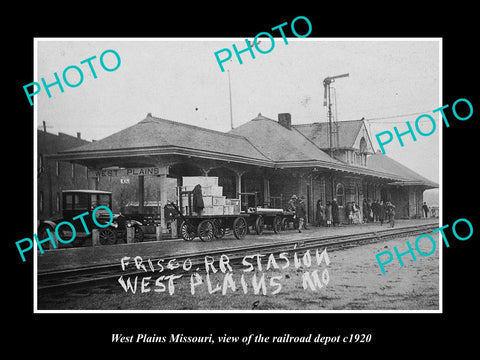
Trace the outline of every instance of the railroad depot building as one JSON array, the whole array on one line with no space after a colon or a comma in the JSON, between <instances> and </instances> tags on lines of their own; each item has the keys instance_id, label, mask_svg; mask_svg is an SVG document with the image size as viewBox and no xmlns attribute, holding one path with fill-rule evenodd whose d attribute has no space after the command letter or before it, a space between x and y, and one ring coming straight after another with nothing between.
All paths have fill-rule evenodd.
<instances>
[{"instance_id":1,"label":"railroad depot building","mask_svg":"<svg viewBox=\"0 0 480 360\"><path fill-rule=\"evenodd\" d=\"M424 190L438 187L438 185L388 157L375 151L363 120L345 121L334 123L331 148L328 123L316 123L292 125L290 113L283 113L275 120L261 115L226 133L163 119L148 114L146 118L134 125L100 140L69 149L60 150L50 158L56 161L63 161L88 168L88 188L113 191L113 212L125 212L126 207L133 204L135 213L160 213L162 228L167 228L163 206L169 201L176 200L176 188L182 185L182 176L218 176L218 185L223 187L223 195L229 198L239 198L238 193L257 192L260 205L271 207L284 207L292 195L304 195L306 199L308 223L314 222L317 200L322 200L323 206L328 201L336 198L340 208L341 221L345 221L344 204L354 201L361 206L363 199L391 201L396 205L396 218L420 218Z\"/></svg>"}]
</instances>

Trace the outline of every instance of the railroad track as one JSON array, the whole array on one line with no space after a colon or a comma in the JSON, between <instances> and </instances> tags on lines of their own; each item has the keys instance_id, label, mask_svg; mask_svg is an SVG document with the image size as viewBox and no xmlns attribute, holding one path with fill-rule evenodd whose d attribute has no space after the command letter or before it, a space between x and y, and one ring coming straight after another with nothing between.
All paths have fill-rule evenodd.
<instances>
[{"instance_id":1,"label":"railroad track","mask_svg":"<svg viewBox=\"0 0 480 360\"><path fill-rule=\"evenodd\" d=\"M439 224L431 223L398 228L382 229L383 230L355 234L305 238L301 240L288 240L265 244L248 245L226 249L212 250L168 257L149 259L155 265L160 259L164 259L163 265L174 259L180 264L187 259L191 260L192 268L203 265L205 256L212 256L217 260L216 256L227 255L232 265L248 255L261 254L276 254L293 251L314 249L320 247L327 247L329 251L342 249L392 238L423 234L437 228ZM135 268L122 271L121 264L117 263L54 271L41 272L37 273L37 289L39 294L52 292L67 291L73 289L94 287L115 282L121 275L125 277L143 275L146 271ZM179 274L183 271L181 267L174 270L163 270L162 275L170 272ZM149 272L149 266L144 259L144 264Z\"/></svg>"}]
</instances>

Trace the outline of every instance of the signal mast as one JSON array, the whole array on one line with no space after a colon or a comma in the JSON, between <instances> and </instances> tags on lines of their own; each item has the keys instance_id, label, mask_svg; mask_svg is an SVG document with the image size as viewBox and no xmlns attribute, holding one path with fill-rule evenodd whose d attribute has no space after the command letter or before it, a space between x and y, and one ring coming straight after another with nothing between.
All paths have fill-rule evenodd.
<instances>
[{"instance_id":1,"label":"signal mast","mask_svg":"<svg viewBox=\"0 0 480 360\"><path fill-rule=\"evenodd\" d=\"M333 150L334 146L333 141L333 133L338 134L336 120L334 125L332 122L332 113L331 108L332 104L331 99L331 83L335 82L335 79L346 77L350 76L348 73L344 74L334 76L326 77L323 82L324 86L324 106L328 106L328 111L329 133L329 146L330 156L333 156ZM333 126L335 126L335 130L333 130ZM328 103L326 102L328 98ZM338 142L337 145L338 147Z\"/></svg>"}]
</instances>

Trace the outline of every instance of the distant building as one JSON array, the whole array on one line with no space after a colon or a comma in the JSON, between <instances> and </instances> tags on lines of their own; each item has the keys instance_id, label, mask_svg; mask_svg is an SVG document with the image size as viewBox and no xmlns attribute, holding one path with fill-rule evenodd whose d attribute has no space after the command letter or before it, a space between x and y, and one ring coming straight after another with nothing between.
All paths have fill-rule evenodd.
<instances>
[{"instance_id":1,"label":"distant building","mask_svg":"<svg viewBox=\"0 0 480 360\"><path fill-rule=\"evenodd\" d=\"M82 139L79 132L76 137L62 133L52 134L45 131L37 130L38 147L37 156L37 202L38 220L44 220L59 214L61 210L61 191L72 189L88 189L87 168L81 165L51 159L45 155L53 154L90 143Z\"/></svg>"}]
</instances>

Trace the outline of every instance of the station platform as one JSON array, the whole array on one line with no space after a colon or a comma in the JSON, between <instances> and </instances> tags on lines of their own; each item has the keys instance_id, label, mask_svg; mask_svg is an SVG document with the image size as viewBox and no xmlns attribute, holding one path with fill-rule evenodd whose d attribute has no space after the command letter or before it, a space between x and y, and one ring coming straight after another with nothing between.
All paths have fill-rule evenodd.
<instances>
[{"instance_id":1,"label":"station platform","mask_svg":"<svg viewBox=\"0 0 480 360\"><path fill-rule=\"evenodd\" d=\"M140 243L109 245L111 246L95 246L46 250L42 255L37 249L37 271L42 272L106 264L120 264L120 259L125 256L133 257L140 256L145 259L164 258L169 258L181 255L194 254L198 252L213 251L248 245L265 244L277 241L300 240L314 237L319 238L340 235L356 234L390 228L389 224L370 223L350 225L342 225L338 227L319 227L309 226L308 230L304 230L300 233L296 230L287 230L276 234L270 230L265 230L262 235L248 234L241 240L237 240L231 232L227 232L224 238L212 240L211 242L202 242L198 237L190 242L179 239L169 239L158 241L145 241ZM429 218L431 219L395 220L395 228L417 225L432 224L439 225L439 218Z\"/></svg>"}]
</instances>

